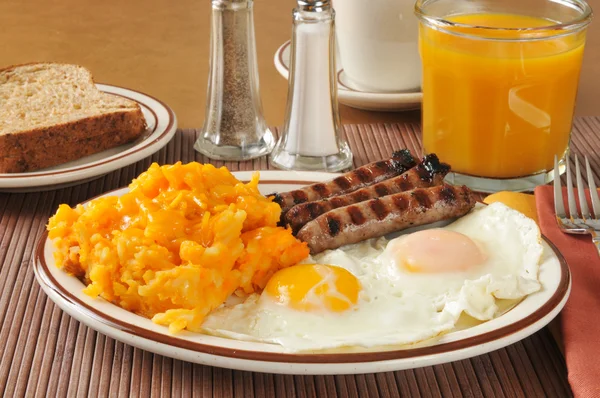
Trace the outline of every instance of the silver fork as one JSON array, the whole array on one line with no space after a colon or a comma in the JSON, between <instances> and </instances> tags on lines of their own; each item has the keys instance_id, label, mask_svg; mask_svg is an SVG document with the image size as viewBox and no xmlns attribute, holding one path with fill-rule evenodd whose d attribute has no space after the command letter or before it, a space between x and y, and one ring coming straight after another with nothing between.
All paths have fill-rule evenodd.
<instances>
[{"instance_id":1,"label":"silver fork","mask_svg":"<svg viewBox=\"0 0 600 398\"><path fill-rule=\"evenodd\" d=\"M569 211L568 217L565 210L557 158L555 155L554 164L554 195L555 211L558 224L563 232L571 234L588 234L592 236L592 240L600 255L600 201L587 156L585 158L585 163L587 176L588 186L590 193L593 215L589 210L583 181L577 156L575 156L575 170L577 186L577 194L581 212L578 211L574 191L569 163L567 159L567 168L566 172L567 176L567 199Z\"/></svg>"}]
</instances>

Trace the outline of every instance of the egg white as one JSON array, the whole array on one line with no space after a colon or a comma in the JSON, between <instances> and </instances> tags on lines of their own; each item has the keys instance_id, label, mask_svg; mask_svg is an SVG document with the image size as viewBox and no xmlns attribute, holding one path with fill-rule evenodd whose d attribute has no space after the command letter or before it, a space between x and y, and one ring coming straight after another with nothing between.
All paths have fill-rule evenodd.
<instances>
[{"instance_id":1,"label":"egg white","mask_svg":"<svg viewBox=\"0 0 600 398\"><path fill-rule=\"evenodd\" d=\"M499 314L495 299L519 299L540 289L537 278L539 262L543 251L539 229L534 221L500 203L487 206L478 206L470 213L444 228L461 233L469 237L486 252L487 258L484 264L464 272L420 273L407 271L396 265L386 250L389 242L386 238L373 239L316 255L302 262L335 265L350 271L362 285L357 304L350 310L339 313L315 313L298 311L277 303L267 297L256 294L250 296L241 304L225 305L212 312L207 318L203 326L205 332L234 338L279 344L289 351L315 350L346 346L359 346L368 347L417 343L437 336L452 329L463 312L479 320L488 320Z\"/></svg>"},{"instance_id":2,"label":"egg white","mask_svg":"<svg viewBox=\"0 0 600 398\"><path fill-rule=\"evenodd\" d=\"M540 231L535 221L501 203L495 203L487 206L477 206L473 211L444 228L448 230L461 233L472 239L487 255L486 261L481 265L464 272L447 272L434 274L409 272L393 264L386 250L373 263L378 266L377 273L394 281L395 288L402 290L407 294L415 293L433 297L439 307L450 303L454 311L465 312L478 320L489 320L495 316L498 310L494 299L520 299L540 289L538 278L539 264L543 249Z\"/></svg>"}]
</instances>

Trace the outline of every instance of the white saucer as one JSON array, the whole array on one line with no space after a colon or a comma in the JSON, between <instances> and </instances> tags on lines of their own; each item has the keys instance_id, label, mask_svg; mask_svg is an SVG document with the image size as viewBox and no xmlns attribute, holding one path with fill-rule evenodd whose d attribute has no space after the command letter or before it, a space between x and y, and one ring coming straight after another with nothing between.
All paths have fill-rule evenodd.
<instances>
[{"instance_id":1,"label":"white saucer","mask_svg":"<svg viewBox=\"0 0 600 398\"><path fill-rule=\"evenodd\" d=\"M419 109L422 101L422 92L407 92L389 93L367 92L359 91L352 88L345 82L346 78L342 67L338 69L338 98L339 102L348 106L365 110L388 111L410 110ZM291 42L287 40L276 52L274 58L275 67L284 78L288 79L289 73L290 48ZM339 56L337 62L339 67Z\"/></svg>"},{"instance_id":2,"label":"white saucer","mask_svg":"<svg viewBox=\"0 0 600 398\"><path fill-rule=\"evenodd\" d=\"M103 84L96 85L102 91L124 97L137 102L140 106L146 120L147 130L135 141L66 163L41 170L23 173L0 174L0 192L26 192L52 190L82 183L99 177L112 171L129 165L153 154L168 143L177 129L177 121L174 112L165 104L161 101L148 95L129 89Z\"/></svg>"}]
</instances>

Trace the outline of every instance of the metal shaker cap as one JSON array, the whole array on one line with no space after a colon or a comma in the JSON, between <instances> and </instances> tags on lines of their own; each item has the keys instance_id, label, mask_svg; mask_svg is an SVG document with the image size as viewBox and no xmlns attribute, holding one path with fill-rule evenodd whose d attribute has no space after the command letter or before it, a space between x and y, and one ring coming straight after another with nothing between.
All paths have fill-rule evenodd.
<instances>
[{"instance_id":1,"label":"metal shaker cap","mask_svg":"<svg viewBox=\"0 0 600 398\"><path fill-rule=\"evenodd\" d=\"M298 8L304 11L313 11L317 12L329 10L331 7L330 0L297 0Z\"/></svg>"}]
</instances>

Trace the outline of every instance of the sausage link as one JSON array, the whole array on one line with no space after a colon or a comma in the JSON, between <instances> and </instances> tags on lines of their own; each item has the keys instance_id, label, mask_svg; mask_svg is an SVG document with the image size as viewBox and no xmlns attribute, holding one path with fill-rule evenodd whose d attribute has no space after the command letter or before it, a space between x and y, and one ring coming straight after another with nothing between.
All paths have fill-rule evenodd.
<instances>
[{"instance_id":1,"label":"sausage link","mask_svg":"<svg viewBox=\"0 0 600 398\"><path fill-rule=\"evenodd\" d=\"M409 150L405 149L393 153L391 158L386 160L371 163L360 167L328 181L313 184L300 189L287 192L270 194L275 196L273 201L279 204L282 209L282 217L289 209L298 204L322 199L337 195L342 195L401 174L416 165L415 160Z\"/></svg>"},{"instance_id":2,"label":"sausage link","mask_svg":"<svg viewBox=\"0 0 600 398\"><path fill-rule=\"evenodd\" d=\"M307 223L298 233L297 237L308 244L312 254L373 238L411 227L462 216L471 210L475 204L475 200L470 190L465 186L451 186L446 184L430 188L419 188L366 201L332 210Z\"/></svg>"},{"instance_id":3,"label":"sausage link","mask_svg":"<svg viewBox=\"0 0 600 398\"><path fill-rule=\"evenodd\" d=\"M389 179L346 194L316 201L299 204L293 207L287 212L283 218L285 223L291 227L294 233L297 233L305 224L319 216L331 210L372 199L388 195L411 190L417 188L425 188L438 185L442 183L445 176L450 169L449 165L440 162L435 154L430 154L425 156L421 162L415 167L398 176Z\"/></svg>"}]
</instances>

